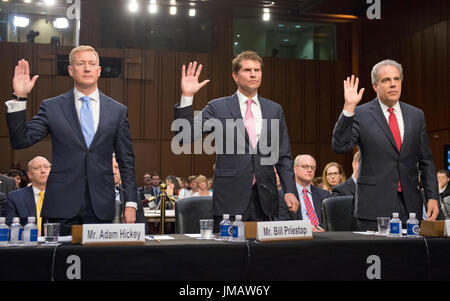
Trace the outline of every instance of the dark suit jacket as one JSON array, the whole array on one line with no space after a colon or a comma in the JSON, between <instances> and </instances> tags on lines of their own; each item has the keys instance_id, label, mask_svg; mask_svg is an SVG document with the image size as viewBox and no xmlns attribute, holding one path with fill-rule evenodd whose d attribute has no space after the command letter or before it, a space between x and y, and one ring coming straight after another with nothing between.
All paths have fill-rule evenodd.
<instances>
[{"instance_id":1,"label":"dark suit jacket","mask_svg":"<svg viewBox=\"0 0 450 301\"><path fill-rule=\"evenodd\" d=\"M6 197L6 195L2 192L0 192L0 216L4 216L4 210L3 210Z\"/></svg>"},{"instance_id":2,"label":"dark suit jacket","mask_svg":"<svg viewBox=\"0 0 450 301\"><path fill-rule=\"evenodd\" d=\"M135 223L145 223L146 233L148 233L147 227L146 220L143 209L143 205L142 201L138 200L137 204L136 215L136 219ZM122 185L119 185L119 186L115 188L119 191L119 195L121 203L120 211L122 216L124 215L124 211L126 206L126 204L124 196L124 191ZM140 196L139 191L137 197L138 199Z\"/></svg>"},{"instance_id":3,"label":"dark suit jacket","mask_svg":"<svg viewBox=\"0 0 450 301\"><path fill-rule=\"evenodd\" d=\"M355 195L356 190L356 186L355 182L351 175L351 177L344 182L333 187L332 190L332 196L338 196L351 195Z\"/></svg>"},{"instance_id":4,"label":"dark suit jacket","mask_svg":"<svg viewBox=\"0 0 450 301\"><path fill-rule=\"evenodd\" d=\"M355 200L355 216L361 219L376 220L377 216L392 216L393 206L397 198L398 182L400 178L407 212L415 212L419 219L422 215L423 204L421 194L418 188L418 170L420 170L421 179L427 199L438 199L438 189L436 173L427 133L424 114L421 110L400 101L400 103L404 124L404 136L400 153L398 150L390 128L378 102L378 98L368 103L357 106L353 117L347 117L341 114L334 128L332 142L332 149L338 153L353 151L354 146L358 146L361 153Z\"/></svg>"},{"instance_id":5,"label":"dark suit jacket","mask_svg":"<svg viewBox=\"0 0 450 301\"><path fill-rule=\"evenodd\" d=\"M243 119L240 108L237 94L234 95L212 100L206 105L201 114L194 119L192 105L181 109L177 103L174 109L174 118L188 120L193 131L196 126L203 130L203 134L209 133L213 130L202 127L206 121L210 122L214 120L218 123L217 128L223 128L223 133L216 132L216 167L214 173L214 188L212 208L213 215L219 216L225 213L232 215L243 214L248 207L252 189L253 175L255 174L258 192L262 209L266 215L274 217L278 216L278 195L273 167L275 165L284 191L297 195L288 133L282 108L279 104L259 96L263 120L267 120L263 125L260 138L255 151L249 142L249 138L243 124ZM275 159L274 164L264 165L260 163L262 159L268 159L273 152L274 148L278 148L279 152ZM226 128L226 120L240 122L242 126L231 130ZM278 131L272 133L271 124L272 120L279 123ZM278 144L271 145L272 135L279 138ZM245 148L245 154L236 154L239 147ZM192 132L190 138L193 140L201 137ZM268 152L263 143L272 149L272 153ZM219 144L220 139L223 143L222 149ZM232 155L225 150L233 150ZM181 139L177 133L175 137ZM253 154L248 151L252 150Z\"/></svg>"},{"instance_id":6,"label":"dark suit jacket","mask_svg":"<svg viewBox=\"0 0 450 301\"><path fill-rule=\"evenodd\" d=\"M446 188L443 192L439 194L441 200L445 197L449 196L450 194L450 183L449 183Z\"/></svg>"},{"instance_id":7,"label":"dark suit jacket","mask_svg":"<svg viewBox=\"0 0 450 301\"><path fill-rule=\"evenodd\" d=\"M89 149L86 145L76 110L73 89L67 93L50 99L44 100L37 115L26 123L26 110L6 114L12 148L19 149L28 147L38 142L51 133L52 145L52 167L47 183L44 203L41 216L51 218L72 218L78 214L85 198L86 190L88 188L93 209L97 217L102 220L113 220L115 212L115 196L113 174L111 165L112 153L115 152L121 175L126 202L136 202L136 186L133 149L130 137L127 113L127 108L123 105L106 96L100 92L100 114L98 128Z\"/></svg>"},{"instance_id":8,"label":"dark suit jacket","mask_svg":"<svg viewBox=\"0 0 450 301\"><path fill-rule=\"evenodd\" d=\"M28 217L36 217L36 205L32 186L27 187L19 189L8 193L5 201L4 214L6 218L6 223L10 226L14 217L19 217L20 221L23 226L27 224Z\"/></svg>"},{"instance_id":9,"label":"dark suit jacket","mask_svg":"<svg viewBox=\"0 0 450 301\"><path fill-rule=\"evenodd\" d=\"M319 222L319 224L322 228L324 227L322 213L322 201L327 198L331 196L329 191L319 188L315 186L311 185L312 200L315 212ZM280 205L279 214L279 220L302 220L301 208L300 207L296 213L289 211L284 198L284 194L282 190L279 190L279 207ZM302 192L298 192L299 194ZM300 204L301 207L301 201Z\"/></svg>"},{"instance_id":10,"label":"dark suit jacket","mask_svg":"<svg viewBox=\"0 0 450 301\"><path fill-rule=\"evenodd\" d=\"M8 194L9 192L17 189L15 179L12 178L4 175L0 174L0 192L5 193L3 194Z\"/></svg>"}]
</instances>

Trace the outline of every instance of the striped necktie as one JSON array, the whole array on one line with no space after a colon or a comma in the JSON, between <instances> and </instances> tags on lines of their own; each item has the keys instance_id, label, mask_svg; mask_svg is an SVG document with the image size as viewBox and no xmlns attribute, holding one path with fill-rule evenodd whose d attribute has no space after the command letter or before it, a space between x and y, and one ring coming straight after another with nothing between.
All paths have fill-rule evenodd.
<instances>
[{"instance_id":1,"label":"striped necktie","mask_svg":"<svg viewBox=\"0 0 450 301\"><path fill-rule=\"evenodd\" d=\"M302 191L303 193L303 197L307 211L308 216L311 223L312 224L315 226L319 225L318 224L318 220L314 210L307 194L307 191L304 187Z\"/></svg>"}]
</instances>

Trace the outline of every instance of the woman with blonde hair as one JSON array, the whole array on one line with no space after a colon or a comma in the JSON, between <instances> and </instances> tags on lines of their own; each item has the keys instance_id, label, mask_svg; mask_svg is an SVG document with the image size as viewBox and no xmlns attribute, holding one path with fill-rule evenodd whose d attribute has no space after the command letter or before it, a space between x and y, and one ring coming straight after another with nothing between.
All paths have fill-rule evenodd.
<instances>
[{"instance_id":1,"label":"woman with blonde hair","mask_svg":"<svg viewBox=\"0 0 450 301\"><path fill-rule=\"evenodd\" d=\"M213 193L209 191L208 179L203 175L199 175L196 180L197 180L197 183L199 190L192 195L194 196L211 196L212 194Z\"/></svg>"},{"instance_id":2,"label":"woman with blonde hair","mask_svg":"<svg viewBox=\"0 0 450 301\"><path fill-rule=\"evenodd\" d=\"M333 187L341 183L345 182L346 178L342 165L336 162L330 162L325 166L322 179L323 181L323 189L327 190L331 192Z\"/></svg>"}]
</instances>

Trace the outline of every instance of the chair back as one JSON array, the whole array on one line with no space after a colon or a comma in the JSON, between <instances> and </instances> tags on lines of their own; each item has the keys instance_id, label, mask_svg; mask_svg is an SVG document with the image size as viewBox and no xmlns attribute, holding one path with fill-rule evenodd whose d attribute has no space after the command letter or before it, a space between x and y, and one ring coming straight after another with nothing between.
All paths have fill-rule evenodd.
<instances>
[{"instance_id":1,"label":"chair back","mask_svg":"<svg viewBox=\"0 0 450 301\"><path fill-rule=\"evenodd\" d=\"M323 200L322 207L322 211L325 229L327 231L354 231L357 229L356 224L356 220L352 214L353 210L353 196L349 195L350 196L340 196L330 197Z\"/></svg>"},{"instance_id":2,"label":"chair back","mask_svg":"<svg viewBox=\"0 0 450 301\"><path fill-rule=\"evenodd\" d=\"M199 222L200 219L212 219L212 196L193 196L191 197L183 198L176 201L175 206L175 233L183 234L184 233L200 233L200 229Z\"/></svg>"}]
</instances>

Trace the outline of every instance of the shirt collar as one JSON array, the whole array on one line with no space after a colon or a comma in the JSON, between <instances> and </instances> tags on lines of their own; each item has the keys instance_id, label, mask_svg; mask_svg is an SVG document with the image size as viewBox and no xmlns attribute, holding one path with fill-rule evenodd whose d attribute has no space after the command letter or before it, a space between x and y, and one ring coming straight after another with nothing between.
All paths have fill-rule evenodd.
<instances>
[{"instance_id":1,"label":"shirt collar","mask_svg":"<svg viewBox=\"0 0 450 301\"><path fill-rule=\"evenodd\" d=\"M99 90L97 89L92 93L89 95L85 95L78 90L74 87L74 96L75 100L80 100L81 97L85 96L89 96L93 101L98 102L99 100Z\"/></svg>"},{"instance_id":2,"label":"shirt collar","mask_svg":"<svg viewBox=\"0 0 450 301\"><path fill-rule=\"evenodd\" d=\"M39 194L41 191L35 187L33 186L32 185L33 193L35 196L39 196ZM43 192L45 193L45 189Z\"/></svg>"},{"instance_id":3,"label":"shirt collar","mask_svg":"<svg viewBox=\"0 0 450 301\"><path fill-rule=\"evenodd\" d=\"M304 187L301 185L297 183L296 182L297 188L299 193L301 194L303 193L303 189L306 188L307 192L311 194L311 187L310 183L307 187Z\"/></svg>"},{"instance_id":4,"label":"shirt collar","mask_svg":"<svg viewBox=\"0 0 450 301\"><path fill-rule=\"evenodd\" d=\"M383 112L384 113L386 113L387 112L389 107L384 104L379 98L378 101L380 105ZM399 101L397 101L397 103L393 106L394 112L400 113L401 111Z\"/></svg>"},{"instance_id":5,"label":"shirt collar","mask_svg":"<svg viewBox=\"0 0 450 301\"><path fill-rule=\"evenodd\" d=\"M240 106L242 106L249 98L247 97L238 90L237 90L236 94L237 94L239 101ZM260 105L259 104L258 94L256 92L256 94L252 99L256 105Z\"/></svg>"}]
</instances>

